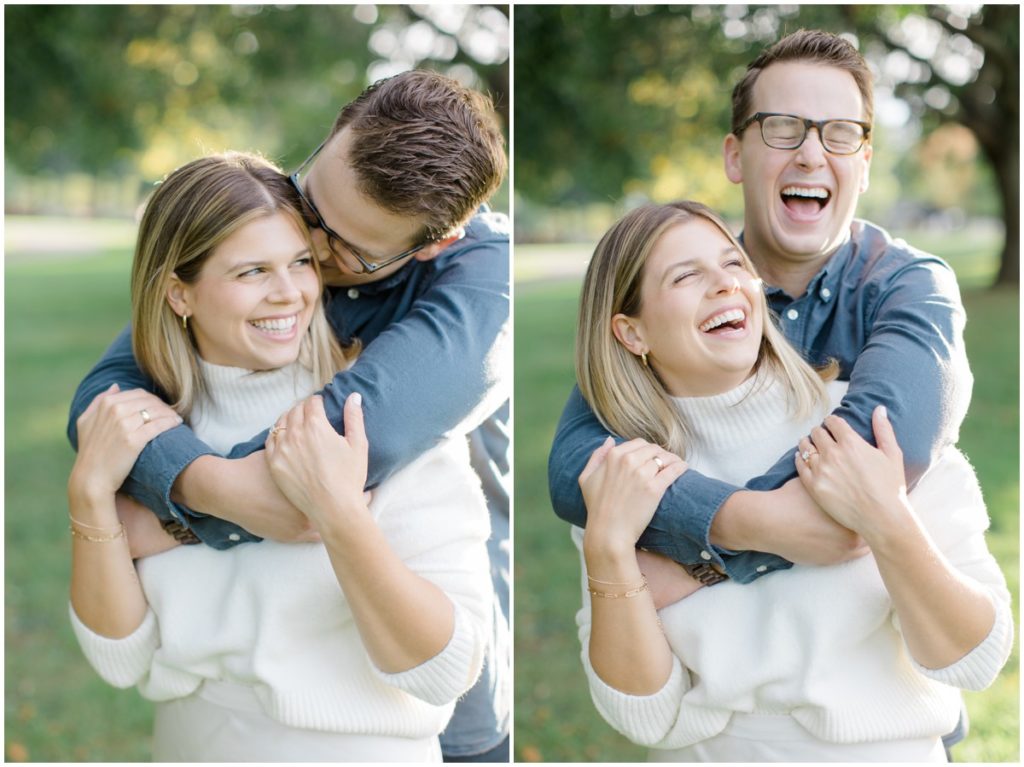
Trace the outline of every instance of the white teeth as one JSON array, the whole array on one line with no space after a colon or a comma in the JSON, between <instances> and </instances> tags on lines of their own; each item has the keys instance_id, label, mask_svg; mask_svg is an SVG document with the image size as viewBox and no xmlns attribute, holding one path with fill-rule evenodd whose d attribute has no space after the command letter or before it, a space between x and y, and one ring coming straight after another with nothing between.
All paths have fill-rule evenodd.
<instances>
[{"instance_id":1,"label":"white teeth","mask_svg":"<svg viewBox=\"0 0 1024 767\"><path fill-rule=\"evenodd\" d=\"M698 327L703 332L707 332L728 322L741 321L745 320L746 316L744 311L739 309L732 309L715 316L707 320Z\"/></svg>"},{"instance_id":2,"label":"white teeth","mask_svg":"<svg viewBox=\"0 0 1024 767\"><path fill-rule=\"evenodd\" d=\"M824 188L806 188L791 186L782 189L782 195L789 196L795 196L809 198L828 199L830 193Z\"/></svg>"},{"instance_id":3,"label":"white teeth","mask_svg":"<svg viewBox=\"0 0 1024 767\"><path fill-rule=\"evenodd\" d=\"M295 325L298 317L294 315L290 317L277 319L253 320L249 323L260 330L271 332L285 332L291 330Z\"/></svg>"}]
</instances>

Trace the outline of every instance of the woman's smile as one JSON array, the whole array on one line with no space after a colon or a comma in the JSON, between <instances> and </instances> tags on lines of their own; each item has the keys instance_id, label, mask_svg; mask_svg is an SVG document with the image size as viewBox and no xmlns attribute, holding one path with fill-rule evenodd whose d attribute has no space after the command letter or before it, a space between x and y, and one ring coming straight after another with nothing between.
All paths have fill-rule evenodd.
<instances>
[{"instance_id":1,"label":"woman's smile","mask_svg":"<svg viewBox=\"0 0 1024 767\"><path fill-rule=\"evenodd\" d=\"M255 370L269 370L287 365L297 360L320 295L320 285L313 263L308 243L291 217L280 213L250 221L235 231L219 245L204 265L197 282L183 287L183 296L188 304L189 322L201 357L209 363Z\"/></svg>"},{"instance_id":2,"label":"woman's smile","mask_svg":"<svg viewBox=\"0 0 1024 767\"><path fill-rule=\"evenodd\" d=\"M669 392L676 396L707 396L727 391L742 383L752 372L760 350L763 328L763 299L760 281L752 272L745 257L717 226L702 217L671 227L659 238L646 261L641 291L641 309L638 315L626 321L634 335L633 354L645 353Z\"/></svg>"}]
</instances>

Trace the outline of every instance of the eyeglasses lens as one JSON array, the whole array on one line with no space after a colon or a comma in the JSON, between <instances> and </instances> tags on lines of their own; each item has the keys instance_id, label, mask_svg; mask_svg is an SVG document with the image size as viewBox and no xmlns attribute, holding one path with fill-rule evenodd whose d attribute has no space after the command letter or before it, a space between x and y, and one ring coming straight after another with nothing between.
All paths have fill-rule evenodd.
<instances>
[{"instance_id":1,"label":"eyeglasses lens","mask_svg":"<svg viewBox=\"0 0 1024 767\"><path fill-rule=\"evenodd\" d=\"M786 116L768 116L763 119L762 130L764 140L771 147L781 149L794 149L804 141L807 129L802 120ZM853 122L838 120L825 123L821 139L825 149L834 154L851 154L856 152L863 143L865 136L862 126Z\"/></svg>"}]
</instances>

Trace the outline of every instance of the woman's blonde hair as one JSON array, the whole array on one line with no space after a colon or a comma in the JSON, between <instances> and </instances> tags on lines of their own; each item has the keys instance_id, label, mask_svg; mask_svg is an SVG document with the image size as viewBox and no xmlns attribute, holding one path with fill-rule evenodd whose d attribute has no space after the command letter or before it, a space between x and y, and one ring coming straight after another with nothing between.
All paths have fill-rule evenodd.
<instances>
[{"instance_id":1,"label":"woman's blonde hair","mask_svg":"<svg viewBox=\"0 0 1024 767\"><path fill-rule=\"evenodd\" d=\"M697 202L683 201L662 205L649 204L633 210L616 223L601 239L588 266L582 289L576 340L576 375L581 392L603 425L610 431L626 439L643 438L685 457L691 431L656 373L621 344L612 333L612 318L619 313L634 317L641 312L641 288L646 262L659 239L671 228L701 218L715 225L738 251L748 272L757 274L745 251L718 215ZM790 394L790 406L794 416L803 417L828 401L822 377L789 344L772 320L766 301L762 301L763 338L753 370L760 375L766 368L783 381Z\"/></svg>"},{"instance_id":2,"label":"woman's blonde hair","mask_svg":"<svg viewBox=\"0 0 1024 767\"><path fill-rule=\"evenodd\" d=\"M257 155L231 152L197 159L177 169L163 180L148 202L140 226L131 275L132 321L132 348L138 363L180 415L187 418L204 386L197 359L198 353L191 331L185 327L166 299L173 274L186 284L195 283L207 259L224 240L247 223L279 212L291 217L312 250L309 234L300 211L301 201L287 177L278 168ZM346 363L346 355L336 341L321 305L318 301L300 351L300 359L313 373L318 385L325 385ZM312 259L319 276L317 258Z\"/></svg>"}]
</instances>

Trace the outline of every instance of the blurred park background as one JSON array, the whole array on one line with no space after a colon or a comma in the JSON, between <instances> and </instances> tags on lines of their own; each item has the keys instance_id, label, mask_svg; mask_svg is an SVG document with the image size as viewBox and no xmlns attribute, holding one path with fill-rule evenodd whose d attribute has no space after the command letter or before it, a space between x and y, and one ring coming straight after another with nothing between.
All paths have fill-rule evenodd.
<instances>
[{"instance_id":1,"label":"blurred park background","mask_svg":"<svg viewBox=\"0 0 1024 767\"><path fill-rule=\"evenodd\" d=\"M6 323L5 622L5 753L7 761L147 761L152 707L134 691L108 688L84 661L72 635L67 613L69 539L64 487L74 457L65 435L68 405L74 389L129 317L128 274L134 245L136 212L155 182L189 159L227 149L259 151L287 170L300 163L326 134L340 108L374 80L416 67L435 69L492 96L508 130L509 14L507 6L472 5L156 6L22 6L5 6L5 319ZM507 184L491 203L495 209L508 211Z\"/></svg>"},{"instance_id":2,"label":"blurred park background","mask_svg":"<svg viewBox=\"0 0 1024 767\"><path fill-rule=\"evenodd\" d=\"M992 520L989 542L1009 581L1019 617L1019 8L1015 6L796 6L515 6L514 18L515 400L515 752L518 761L644 761L644 751L617 735L594 711L580 664L574 617L580 601L578 558L566 525L554 516L547 493L546 461L556 424L573 382L573 338L579 285L585 264L602 232L621 214L647 200L698 199L723 212L738 231L742 221L742 195L722 172L721 143L728 128L731 88L760 49L798 28L823 28L846 36L857 44L876 74L874 149L870 187L857 212L917 247L945 258L958 273L968 316L966 344L975 377L973 400L959 443L978 470ZM1016 762L1019 758L1019 658L1016 650L997 682L987 692L966 694L972 732L954 752L957 761Z\"/></svg>"}]
</instances>

